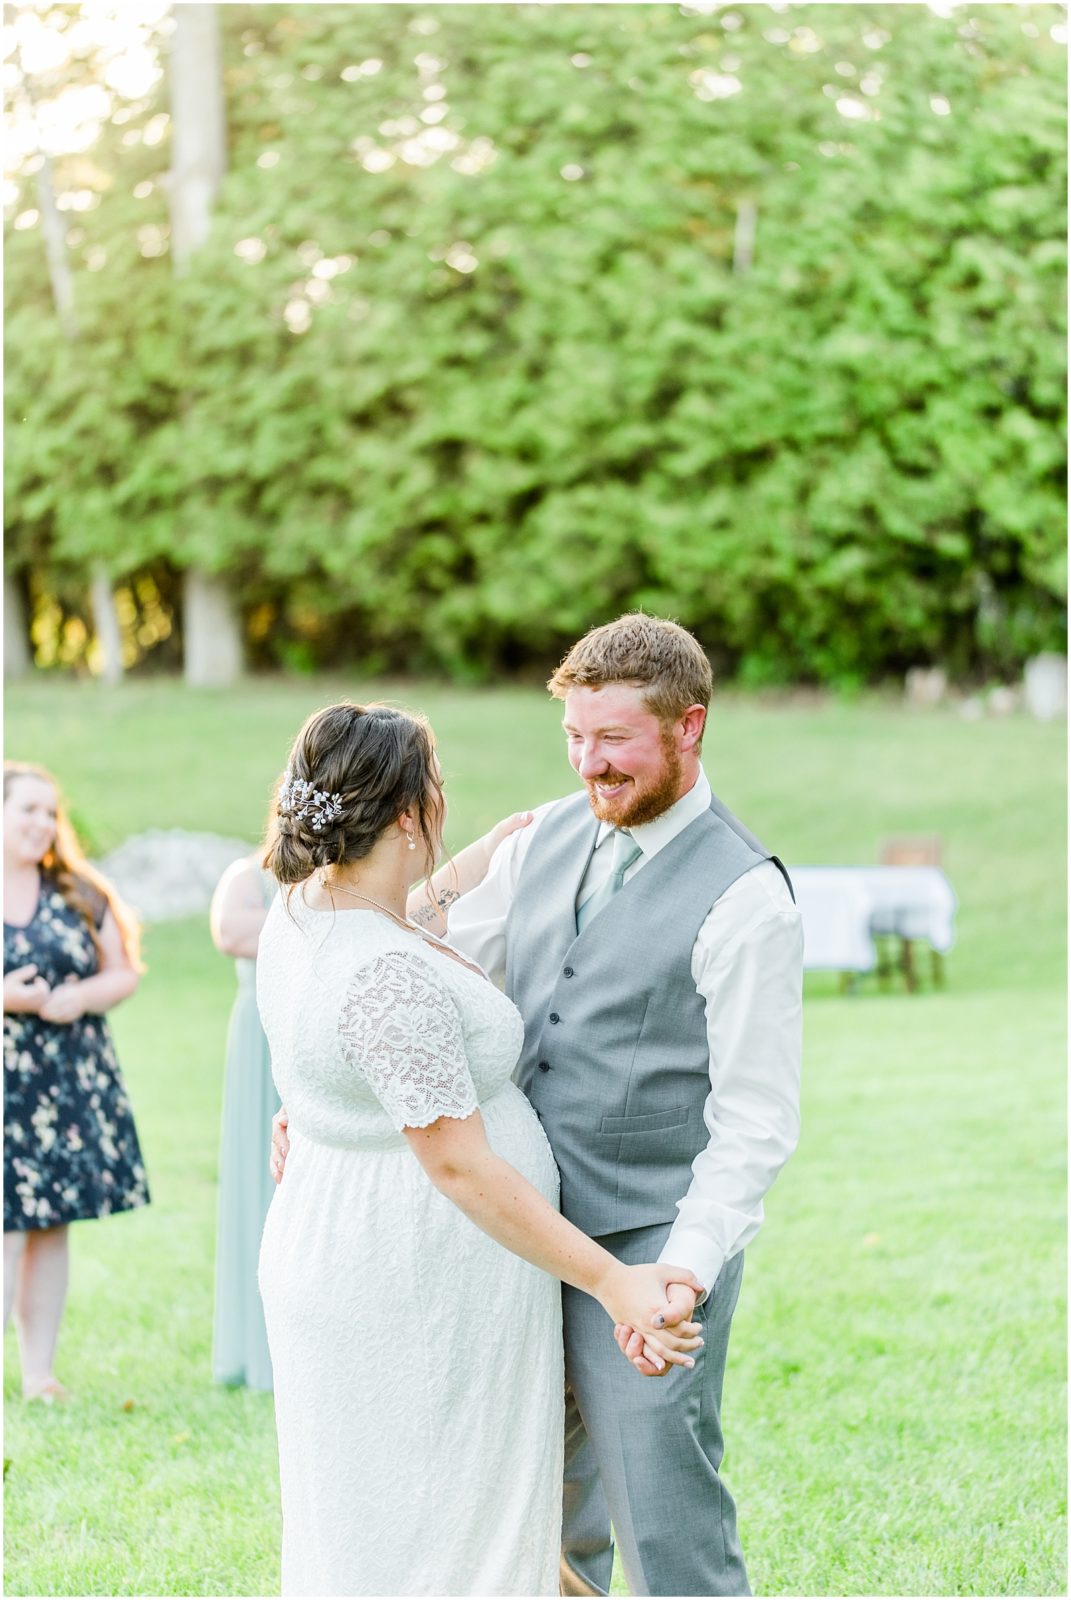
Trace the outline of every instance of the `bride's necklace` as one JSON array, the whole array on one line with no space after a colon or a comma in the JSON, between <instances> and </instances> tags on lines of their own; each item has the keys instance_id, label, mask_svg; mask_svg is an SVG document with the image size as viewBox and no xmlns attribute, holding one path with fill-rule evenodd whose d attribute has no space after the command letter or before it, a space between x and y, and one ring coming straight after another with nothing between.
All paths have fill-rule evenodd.
<instances>
[{"instance_id":1,"label":"bride's necklace","mask_svg":"<svg viewBox=\"0 0 1071 1600\"><path fill-rule=\"evenodd\" d=\"M329 892L336 891L363 900L388 916L399 925L423 936L423 931L405 917L395 912L372 897L362 892L352 890L335 881L329 881L325 875L321 875L320 880L321 887Z\"/></svg>"},{"instance_id":2,"label":"bride's necklace","mask_svg":"<svg viewBox=\"0 0 1071 1600\"><path fill-rule=\"evenodd\" d=\"M334 890L364 901L391 918L394 922L440 950L450 958L469 970L486 979L486 974L478 967L464 959L443 940L429 931L420 928L408 919L398 914L380 902L362 892L349 889L339 883L328 880L322 873L319 880L322 887L329 893Z\"/></svg>"}]
</instances>

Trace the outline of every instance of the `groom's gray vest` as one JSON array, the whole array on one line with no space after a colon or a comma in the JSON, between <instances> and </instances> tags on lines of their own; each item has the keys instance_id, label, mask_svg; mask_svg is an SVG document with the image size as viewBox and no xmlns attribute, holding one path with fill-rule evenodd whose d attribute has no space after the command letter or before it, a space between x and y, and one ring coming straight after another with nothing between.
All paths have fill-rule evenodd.
<instances>
[{"instance_id":1,"label":"groom's gray vest","mask_svg":"<svg viewBox=\"0 0 1071 1600\"><path fill-rule=\"evenodd\" d=\"M525 1018L525 1041L515 1078L539 1114L561 1172L561 1211L592 1237L671 1220L691 1181L691 1164L708 1140L702 1112L710 1087L705 1005L690 974L695 937L715 902L736 879L765 859L777 861L718 800L653 857L577 934L575 903L600 827L583 792L559 803L541 821L524 859L506 927L506 990Z\"/></svg>"}]
</instances>

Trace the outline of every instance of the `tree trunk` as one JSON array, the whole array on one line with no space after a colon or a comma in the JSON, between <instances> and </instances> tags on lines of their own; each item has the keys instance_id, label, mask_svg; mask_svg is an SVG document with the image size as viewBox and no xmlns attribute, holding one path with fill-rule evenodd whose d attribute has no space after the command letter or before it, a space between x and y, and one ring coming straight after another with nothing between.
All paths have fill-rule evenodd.
<instances>
[{"instance_id":1,"label":"tree trunk","mask_svg":"<svg viewBox=\"0 0 1071 1600\"><path fill-rule=\"evenodd\" d=\"M17 35L12 30L13 60L17 76L15 95L34 126L38 165L35 184L54 306L65 335L70 339L77 338L78 328L75 314L73 280L68 261L64 222L56 203L52 164L43 147L39 129L36 94L33 80L24 67ZM4 15L6 25L13 23L16 8L5 6Z\"/></svg>"},{"instance_id":2,"label":"tree trunk","mask_svg":"<svg viewBox=\"0 0 1071 1600\"><path fill-rule=\"evenodd\" d=\"M110 576L103 562L96 561L92 563L90 593L95 635L102 652L101 680L110 686L121 682L124 674L121 635Z\"/></svg>"},{"instance_id":3,"label":"tree trunk","mask_svg":"<svg viewBox=\"0 0 1071 1600\"><path fill-rule=\"evenodd\" d=\"M80 335L75 305L73 276L68 261L64 221L56 202L52 163L40 147L36 186L47 265L55 310L65 336L73 342ZM116 684L124 678L119 625L110 580L102 563L96 561L91 568L91 604L96 635L103 652L105 683ZM15 58L19 73L20 90L37 126L37 107L32 81L23 68L21 56L16 45ZM5 579L5 662L7 661L8 615L8 587Z\"/></svg>"},{"instance_id":4,"label":"tree trunk","mask_svg":"<svg viewBox=\"0 0 1071 1600\"><path fill-rule=\"evenodd\" d=\"M742 200L738 205L734 235L733 271L735 275L745 275L751 270L757 225L757 206L752 200Z\"/></svg>"},{"instance_id":5,"label":"tree trunk","mask_svg":"<svg viewBox=\"0 0 1071 1600\"><path fill-rule=\"evenodd\" d=\"M26 608L20 580L16 575L5 572L3 584L4 672L6 677L11 679L23 676L28 672L32 664L32 655L28 630Z\"/></svg>"},{"instance_id":6,"label":"tree trunk","mask_svg":"<svg viewBox=\"0 0 1071 1600\"><path fill-rule=\"evenodd\" d=\"M52 165L48 157L40 152L40 165L36 179L36 189L40 211L42 233L55 307L65 335L73 341L79 332L75 311L73 281L68 261L64 222L56 204Z\"/></svg>"},{"instance_id":7,"label":"tree trunk","mask_svg":"<svg viewBox=\"0 0 1071 1600\"><path fill-rule=\"evenodd\" d=\"M172 158L169 191L172 265L176 275L181 275L194 252L206 241L210 230L212 206L226 167L226 134L217 10L214 4L183 3L175 6L171 58ZM242 640L238 615L222 579L189 567L184 577L184 679L190 686L221 687L234 682L242 668Z\"/></svg>"},{"instance_id":8,"label":"tree trunk","mask_svg":"<svg viewBox=\"0 0 1071 1600\"><path fill-rule=\"evenodd\" d=\"M79 333L75 307L73 280L68 261L64 222L56 204L52 166L48 158L42 153L36 183L43 235L54 302L61 325L68 339L75 340ZM102 681L113 686L121 682L124 676L121 635L110 576L103 562L93 561L90 571L90 600L96 638L102 653Z\"/></svg>"},{"instance_id":9,"label":"tree trunk","mask_svg":"<svg viewBox=\"0 0 1071 1600\"><path fill-rule=\"evenodd\" d=\"M184 678L187 684L194 687L226 687L234 683L242 669L241 631L231 595L224 580L190 567L184 574L183 609Z\"/></svg>"},{"instance_id":10,"label":"tree trunk","mask_svg":"<svg viewBox=\"0 0 1071 1600\"><path fill-rule=\"evenodd\" d=\"M226 138L217 11L215 4L184 3L173 8L174 26L171 55L172 151L169 199L171 214L171 246L174 271L181 274L191 254L205 241L210 230L212 206L226 167Z\"/></svg>"}]
</instances>

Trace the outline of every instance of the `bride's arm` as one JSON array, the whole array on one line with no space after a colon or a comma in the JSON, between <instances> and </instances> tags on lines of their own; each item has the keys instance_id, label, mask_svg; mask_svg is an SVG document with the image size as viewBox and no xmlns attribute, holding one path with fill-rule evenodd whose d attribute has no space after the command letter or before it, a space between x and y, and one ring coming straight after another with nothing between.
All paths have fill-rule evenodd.
<instances>
[{"instance_id":1,"label":"bride's arm","mask_svg":"<svg viewBox=\"0 0 1071 1600\"><path fill-rule=\"evenodd\" d=\"M627 1267L568 1221L512 1165L494 1153L488 1143L481 1114L478 1109L463 1119L445 1115L426 1127L404 1127L403 1134L434 1186L497 1242L548 1273L596 1298L614 1323L626 1323L644 1336L646 1348L656 1359L676 1365L694 1366L690 1352L702 1346L699 1324L683 1323L672 1331L664 1327L667 1285L679 1282L699 1291L699 1281L686 1269L660 1264Z\"/></svg>"},{"instance_id":2,"label":"bride's arm","mask_svg":"<svg viewBox=\"0 0 1071 1600\"><path fill-rule=\"evenodd\" d=\"M502 840L532 821L531 811L512 814L484 836L466 847L442 867L429 879L412 889L407 900L406 914L412 920L441 936L446 933L449 908L460 897L479 885L487 874L491 859Z\"/></svg>"},{"instance_id":3,"label":"bride's arm","mask_svg":"<svg viewBox=\"0 0 1071 1600\"><path fill-rule=\"evenodd\" d=\"M356 967L339 1002L338 1033L342 1057L373 1093L390 1123L403 1135L434 1186L490 1237L536 1266L598 1299L613 1321L635 1328L665 1361L689 1365L688 1351L699 1346L699 1326L682 1324L665 1330L666 1288L669 1283L687 1283L698 1293L703 1287L690 1271L663 1263L627 1267L564 1218L528 1180L489 1146L470 1065L463 1017L456 996L444 981L445 957L407 947L386 950Z\"/></svg>"}]
</instances>

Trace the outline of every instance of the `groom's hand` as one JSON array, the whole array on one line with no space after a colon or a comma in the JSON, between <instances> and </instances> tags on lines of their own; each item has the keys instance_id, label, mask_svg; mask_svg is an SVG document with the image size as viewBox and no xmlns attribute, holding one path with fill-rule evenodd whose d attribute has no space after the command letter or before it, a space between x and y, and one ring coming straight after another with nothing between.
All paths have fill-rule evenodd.
<instances>
[{"instance_id":1,"label":"groom's hand","mask_svg":"<svg viewBox=\"0 0 1071 1600\"><path fill-rule=\"evenodd\" d=\"M287 1134L288 1118L285 1107L280 1107L272 1121L272 1135L270 1157L270 1172L276 1184L281 1182L286 1159L289 1149L289 1142Z\"/></svg>"},{"instance_id":2,"label":"groom's hand","mask_svg":"<svg viewBox=\"0 0 1071 1600\"><path fill-rule=\"evenodd\" d=\"M619 1348L639 1373L646 1377L664 1377L670 1369L645 1343L643 1336L630 1327L616 1323L614 1330L614 1336ZM666 1306L664 1310L664 1326L671 1327L684 1336L696 1335L702 1331L702 1324L687 1321L694 1309L698 1292L683 1284L669 1284L666 1293Z\"/></svg>"}]
</instances>

